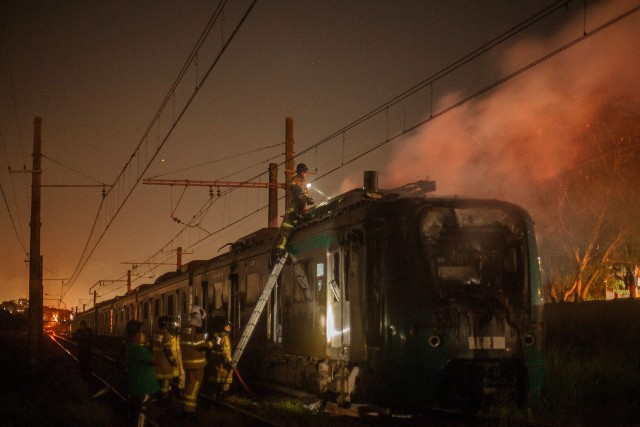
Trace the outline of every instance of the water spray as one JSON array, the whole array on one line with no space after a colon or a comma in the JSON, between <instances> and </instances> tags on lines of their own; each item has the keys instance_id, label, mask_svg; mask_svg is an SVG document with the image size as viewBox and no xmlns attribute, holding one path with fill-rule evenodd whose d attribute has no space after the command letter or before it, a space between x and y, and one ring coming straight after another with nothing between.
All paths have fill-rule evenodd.
<instances>
[{"instance_id":1,"label":"water spray","mask_svg":"<svg viewBox=\"0 0 640 427\"><path fill-rule=\"evenodd\" d=\"M306 185L308 190L312 190L318 193L322 196L326 198L327 202L331 197L326 195L326 194L310 183L307 183Z\"/></svg>"}]
</instances>

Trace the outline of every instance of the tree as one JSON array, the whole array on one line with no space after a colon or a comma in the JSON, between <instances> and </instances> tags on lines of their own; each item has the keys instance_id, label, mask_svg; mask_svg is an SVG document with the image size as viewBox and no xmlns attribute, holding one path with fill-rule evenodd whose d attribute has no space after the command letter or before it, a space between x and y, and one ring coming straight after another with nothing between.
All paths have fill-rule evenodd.
<instances>
[{"instance_id":1,"label":"tree","mask_svg":"<svg viewBox=\"0 0 640 427\"><path fill-rule=\"evenodd\" d=\"M539 209L534 215L537 219L541 255L549 294L554 301L584 300L603 297L605 292L605 278L611 275L611 265L615 262L632 265L640 262L640 227L636 219L640 206L640 136L640 104L636 98L608 107L583 135L582 156L577 167L563 173L540 185Z\"/></svg>"}]
</instances>

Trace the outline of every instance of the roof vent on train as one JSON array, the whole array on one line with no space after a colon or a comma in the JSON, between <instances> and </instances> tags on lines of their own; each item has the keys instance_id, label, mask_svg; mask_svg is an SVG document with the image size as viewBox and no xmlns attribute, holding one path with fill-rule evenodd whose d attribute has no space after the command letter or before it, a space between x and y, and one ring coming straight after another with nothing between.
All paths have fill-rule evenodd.
<instances>
[{"instance_id":1,"label":"roof vent on train","mask_svg":"<svg viewBox=\"0 0 640 427\"><path fill-rule=\"evenodd\" d=\"M363 184L364 196L374 199L378 199L382 197L382 194L378 190L378 171L364 171Z\"/></svg>"}]
</instances>

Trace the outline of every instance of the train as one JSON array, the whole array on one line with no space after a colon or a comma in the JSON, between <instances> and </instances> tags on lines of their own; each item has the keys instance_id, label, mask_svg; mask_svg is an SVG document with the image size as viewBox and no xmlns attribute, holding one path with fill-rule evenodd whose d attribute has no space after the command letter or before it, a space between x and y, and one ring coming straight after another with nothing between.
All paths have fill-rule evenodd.
<instances>
[{"instance_id":1,"label":"train","mask_svg":"<svg viewBox=\"0 0 640 427\"><path fill-rule=\"evenodd\" d=\"M237 368L244 379L286 386L333 398L344 406L355 404L406 413L434 410L477 412L490 405L514 402L524 406L536 404L543 383L543 300L534 221L524 208L506 201L434 195L435 181L424 180L387 190L378 188L378 172L365 170L362 186L318 204L304 212L286 248L290 256L268 298ZM204 328L210 336L230 320L233 325L233 340L237 341L257 305L274 265L273 246L278 228L263 228L233 242L224 253L207 260L194 260L148 283L76 315L74 322L85 319L98 335L122 337L127 320L142 320L145 333L151 334L160 315L179 316L185 323L191 306L200 306L207 312Z\"/></svg>"}]
</instances>

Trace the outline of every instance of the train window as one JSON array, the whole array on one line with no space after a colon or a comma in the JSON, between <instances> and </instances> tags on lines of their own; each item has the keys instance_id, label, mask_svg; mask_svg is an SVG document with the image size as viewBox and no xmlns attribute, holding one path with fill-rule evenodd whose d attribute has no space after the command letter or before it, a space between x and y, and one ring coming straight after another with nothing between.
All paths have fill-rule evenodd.
<instances>
[{"instance_id":1,"label":"train window","mask_svg":"<svg viewBox=\"0 0 640 427\"><path fill-rule=\"evenodd\" d=\"M201 285L202 293L201 291L202 299L202 308L208 311L208 294L209 292L208 287L208 283L207 281L203 281L202 283L201 281Z\"/></svg>"},{"instance_id":2,"label":"train window","mask_svg":"<svg viewBox=\"0 0 640 427\"><path fill-rule=\"evenodd\" d=\"M175 293L177 293L178 297L181 302L181 313L182 315L186 315L187 311L187 301L186 294L183 290L179 290Z\"/></svg>"},{"instance_id":3,"label":"train window","mask_svg":"<svg viewBox=\"0 0 640 427\"><path fill-rule=\"evenodd\" d=\"M222 309L223 306L222 301L222 296L224 284L223 282L215 282L213 285L214 289L213 290L214 294L213 299L213 305L216 310Z\"/></svg>"},{"instance_id":4,"label":"train window","mask_svg":"<svg viewBox=\"0 0 640 427\"><path fill-rule=\"evenodd\" d=\"M158 298L154 300L154 317L156 318L160 316L161 314L161 302L159 298Z\"/></svg>"},{"instance_id":5,"label":"train window","mask_svg":"<svg viewBox=\"0 0 640 427\"><path fill-rule=\"evenodd\" d=\"M247 275L246 279L247 287L246 285L247 299L247 304L252 305L257 303L260 291L259 273L252 273Z\"/></svg>"},{"instance_id":6,"label":"train window","mask_svg":"<svg viewBox=\"0 0 640 427\"><path fill-rule=\"evenodd\" d=\"M247 284L246 280L239 280L238 291L238 297L240 301L241 307L245 307L247 303L246 299L247 293Z\"/></svg>"},{"instance_id":7,"label":"train window","mask_svg":"<svg viewBox=\"0 0 640 427\"><path fill-rule=\"evenodd\" d=\"M143 307L143 319L145 319L145 320L149 318L149 308L150 310L149 304L150 306L149 301L145 301Z\"/></svg>"},{"instance_id":8,"label":"train window","mask_svg":"<svg viewBox=\"0 0 640 427\"><path fill-rule=\"evenodd\" d=\"M465 288L483 289L487 291L498 292L508 295L515 295L523 289L524 271L521 252L524 244L525 235L522 222L511 211L486 207L471 207L469 208L433 208L426 212L421 221L421 235L425 251L425 258L432 270L441 294L448 296L466 292Z\"/></svg>"},{"instance_id":9,"label":"train window","mask_svg":"<svg viewBox=\"0 0 640 427\"><path fill-rule=\"evenodd\" d=\"M331 257L332 265L330 270L331 274L328 280L331 298L331 302L336 302L341 300L341 291L339 283L340 277L340 261L339 252L334 252Z\"/></svg>"},{"instance_id":10,"label":"train window","mask_svg":"<svg viewBox=\"0 0 640 427\"><path fill-rule=\"evenodd\" d=\"M314 300L314 295L313 288L309 284L309 267L310 263L307 259L306 261L299 261L293 264L294 283L293 296L294 302L305 302Z\"/></svg>"},{"instance_id":11,"label":"train window","mask_svg":"<svg viewBox=\"0 0 640 427\"><path fill-rule=\"evenodd\" d=\"M167 300L167 314L170 315L174 315L174 295L168 295Z\"/></svg>"},{"instance_id":12,"label":"train window","mask_svg":"<svg viewBox=\"0 0 640 427\"><path fill-rule=\"evenodd\" d=\"M221 297L222 305L226 306L228 304L229 298L229 284L227 283L222 286Z\"/></svg>"},{"instance_id":13,"label":"train window","mask_svg":"<svg viewBox=\"0 0 640 427\"><path fill-rule=\"evenodd\" d=\"M324 282L325 270L325 262L321 262L316 264L316 291L319 295L320 294Z\"/></svg>"}]
</instances>

